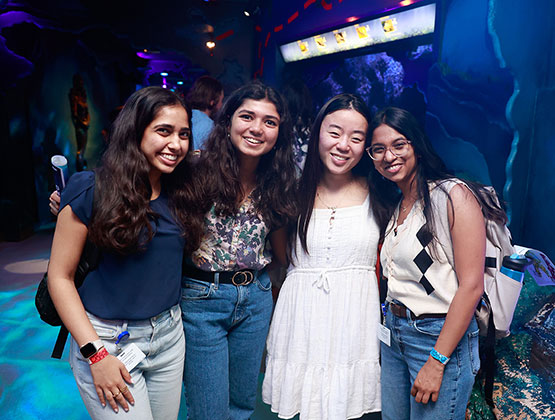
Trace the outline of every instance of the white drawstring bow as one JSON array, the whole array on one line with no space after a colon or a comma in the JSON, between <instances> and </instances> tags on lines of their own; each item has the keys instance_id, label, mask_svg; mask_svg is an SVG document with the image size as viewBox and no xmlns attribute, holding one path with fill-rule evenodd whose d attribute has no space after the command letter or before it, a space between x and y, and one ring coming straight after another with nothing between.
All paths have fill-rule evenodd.
<instances>
[{"instance_id":1,"label":"white drawstring bow","mask_svg":"<svg viewBox=\"0 0 555 420\"><path fill-rule=\"evenodd\" d=\"M313 280L312 285L323 290L327 293L331 292L330 291L330 284L328 276L328 272L327 270L323 270L318 277Z\"/></svg>"}]
</instances>

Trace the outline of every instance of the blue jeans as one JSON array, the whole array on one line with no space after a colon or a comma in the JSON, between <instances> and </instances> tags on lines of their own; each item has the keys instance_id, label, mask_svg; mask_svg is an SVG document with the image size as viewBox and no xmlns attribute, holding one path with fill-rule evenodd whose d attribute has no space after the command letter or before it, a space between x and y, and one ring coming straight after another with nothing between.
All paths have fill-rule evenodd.
<instances>
[{"instance_id":1,"label":"blue jeans","mask_svg":"<svg viewBox=\"0 0 555 420\"><path fill-rule=\"evenodd\" d=\"M245 286L235 286L231 284L219 284L217 273L214 284L185 277L182 281L182 316L186 339L186 354L184 379L187 410L189 420L248 420L255 408L260 366L273 306L270 277L265 273L259 273L253 282Z\"/></svg>"},{"instance_id":2,"label":"blue jeans","mask_svg":"<svg viewBox=\"0 0 555 420\"><path fill-rule=\"evenodd\" d=\"M109 419L120 420L124 418L136 420L164 420L177 419L180 404L185 345L179 304L153 318L137 321L105 320L88 313L89 319L103 343L110 354L117 355L117 347L115 343L119 334L127 329L130 337L121 343L121 348L134 342L147 357L130 372L133 384L127 384L135 400L135 405L130 405L127 413L120 407L119 412L115 413L109 404L102 407L95 389L88 361L81 356L76 340L71 340L69 360L82 398L90 416L94 419Z\"/></svg>"},{"instance_id":3,"label":"blue jeans","mask_svg":"<svg viewBox=\"0 0 555 420\"><path fill-rule=\"evenodd\" d=\"M474 318L453 353L445 368L438 399L435 403L430 400L427 404L416 403L410 392L417 374L428 358L430 351L434 346L442 328L445 320L432 318L417 320L409 318L400 318L387 311L386 318L386 325L391 332L391 347L381 343L381 355L382 365L381 376L382 398L382 419L390 420L464 420L466 408L477 372L480 366L478 347L478 327Z\"/></svg>"}]
</instances>

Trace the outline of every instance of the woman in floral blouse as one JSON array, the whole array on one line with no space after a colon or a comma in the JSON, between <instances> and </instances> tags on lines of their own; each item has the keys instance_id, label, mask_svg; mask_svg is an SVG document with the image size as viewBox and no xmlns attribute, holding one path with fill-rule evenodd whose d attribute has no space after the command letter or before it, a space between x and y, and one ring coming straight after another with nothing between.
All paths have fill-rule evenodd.
<instances>
[{"instance_id":1,"label":"woman in floral blouse","mask_svg":"<svg viewBox=\"0 0 555 420\"><path fill-rule=\"evenodd\" d=\"M181 303L186 340L185 385L189 420L247 420L255 409L259 370L272 310L271 282L265 269L272 260L272 255L266 247L266 239L270 240L274 257L281 265L285 263L285 226L295 215L295 172L291 144L291 123L284 100L278 92L260 83L251 83L237 90L228 98L215 122L215 126L206 143L198 164L198 184L203 199L198 203L200 211L205 212L205 232L199 249L193 252L184 269Z\"/></svg>"}]
</instances>

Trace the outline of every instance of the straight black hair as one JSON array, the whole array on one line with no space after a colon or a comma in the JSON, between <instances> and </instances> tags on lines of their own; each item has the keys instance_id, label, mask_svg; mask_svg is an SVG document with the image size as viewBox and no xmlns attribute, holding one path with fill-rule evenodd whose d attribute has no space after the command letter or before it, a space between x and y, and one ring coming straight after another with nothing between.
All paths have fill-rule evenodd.
<instances>
[{"instance_id":1,"label":"straight black hair","mask_svg":"<svg viewBox=\"0 0 555 420\"><path fill-rule=\"evenodd\" d=\"M339 94L326 102L317 115L310 134L307 156L304 168L299 183L299 191L298 195L300 216L295 230L299 237L304 251L308 253L307 238L307 232L314 205L317 188L323 173L323 165L320 158L319 151L320 132L322 123L325 117L334 112L341 110L353 110L359 113L369 122L370 120L370 112L362 99L356 95L350 94ZM362 159L352 170L353 174L366 177L371 166L370 159L365 152ZM369 139L367 134L364 145L368 145Z\"/></svg>"}]
</instances>

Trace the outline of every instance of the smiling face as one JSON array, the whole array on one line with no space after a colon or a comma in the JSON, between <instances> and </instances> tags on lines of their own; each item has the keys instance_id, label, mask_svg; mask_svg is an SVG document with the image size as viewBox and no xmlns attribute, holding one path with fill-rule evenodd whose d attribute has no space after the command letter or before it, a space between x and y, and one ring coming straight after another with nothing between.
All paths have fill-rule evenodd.
<instances>
[{"instance_id":1,"label":"smiling face","mask_svg":"<svg viewBox=\"0 0 555 420\"><path fill-rule=\"evenodd\" d=\"M140 148L149 163L150 167L151 183L153 179L159 179L162 173L166 174L170 174L185 157L188 151L190 134L189 119L186 110L180 105L162 107L158 112L152 122L146 127L140 144Z\"/></svg>"},{"instance_id":2,"label":"smiling face","mask_svg":"<svg viewBox=\"0 0 555 420\"><path fill-rule=\"evenodd\" d=\"M410 188L416 174L417 161L413 146L409 144L407 153L401 157L395 156L391 151L392 144L404 140L408 140L401 134L386 124L380 124L374 131L372 137L371 146L380 145L387 148L382 160L378 160L374 161L374 165L377 171L385 178L396 183L404 193L405 188Z\"/></svg>"},{"instance_id":3,"label":"smiling face","mask_svg":"<svg viewBox=\"0 0 555 420\"><path fill-rule=\"evenodd\" d=\"M233 114L231 118L231 124L229 130L230 139L241 159L258 160L272 149L276 143L279 132L280 117L274 104L266 99L259 100L245 99Z\"/></svg>"},{"instance_id":4,"label":"smiling face","mask_svg":"<svg viewBox=\"0 0 555 420\"><path fill-rule=\"evenodd\" d=\"M342 109L326 115L322 122L320 129L319 144L319 154L326 173L334 175L350 175L351 170L359 163L364 153L366 135L368 127L368 123L362 114L352 109Z\"/></svg>"}]
</instances>

